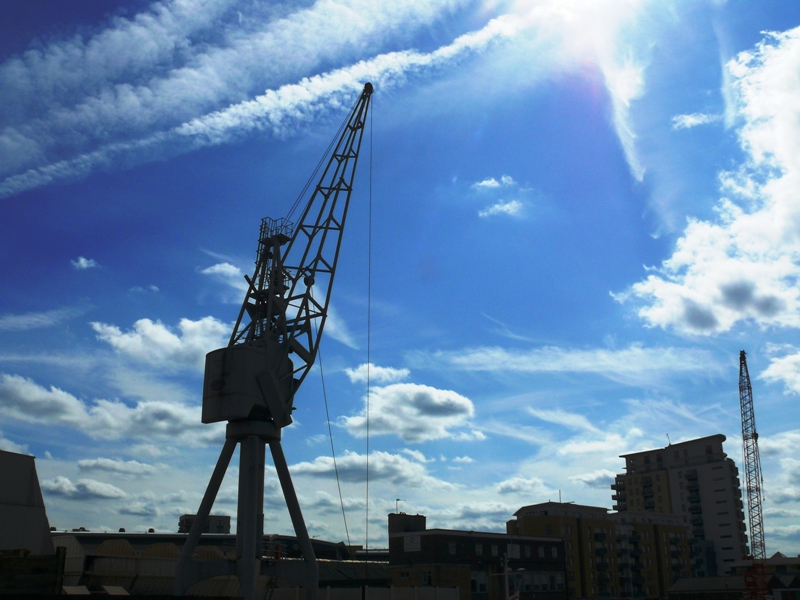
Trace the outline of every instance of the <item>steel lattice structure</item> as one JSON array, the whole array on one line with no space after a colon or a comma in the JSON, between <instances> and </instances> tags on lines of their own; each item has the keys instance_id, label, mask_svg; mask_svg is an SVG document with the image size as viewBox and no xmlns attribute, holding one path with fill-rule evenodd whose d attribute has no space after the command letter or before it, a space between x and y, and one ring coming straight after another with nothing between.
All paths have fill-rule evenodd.
<instances>
[{"instance_id":1,"label":"steel lattice structure","mask_svg":"<svg viewBox=\"0 0 800 600\"><path fill-rule=\"evenodd\" d=\"M751 598L765 598L767 594L767 583L765 567L766 554L764 533L762 504L763 496L762 489L763 479L761 469L751 384L746 359L746 353L742 349L740 356L739 388L742 426L743 452L750 538L752 569L745 577L750 593Z\"/></svg>"},{"instance_id":2,"label":"steel lattice structure","mask_svg":"<svg viewBox=\"0 0 800 600\"><path fill-rule=\"evenodd\" d=\"M373 86L367 82L333 143L324 169L295 226L287 219L262 219L254 275L246 278L249 287L228 346L206 354L202 419L203 423L228 422L225 443L176 567L175 595L183 595L192 582L211 575L237 575L244 600L257 600L256 582L261 575L298 581L306 590L308 600L317 600L319 569L281 445L281 430L292 422L293 397L315 360L327 314ZM237 444L240 448L239 484L237 514L236 561L218 561L213 570L191 559ZM262 553L266 447L269 448L304 561L274 561Z\"/></svg>"}]
</instances>

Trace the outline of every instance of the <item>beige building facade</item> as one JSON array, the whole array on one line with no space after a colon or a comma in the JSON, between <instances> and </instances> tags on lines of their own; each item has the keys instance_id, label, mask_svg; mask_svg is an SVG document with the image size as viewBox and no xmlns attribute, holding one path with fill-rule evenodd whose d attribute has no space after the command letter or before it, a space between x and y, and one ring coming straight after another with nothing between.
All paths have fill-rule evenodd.
<instances>
[{"instance_id":1,"label":"beige building facade","mask_svg":"<svg viewBox=\"0 0 800 600\"><path fill-rule=\"evenodd\" d=\"M697 577L729 575L733 564L742 560L748 553L742 498L741 486L736 465L723 450L724 435L719 434L646 451L622 455L625 460L625 473L617 475L613 487L614 509L620 513L641 512L676 515L691 533L693 557L693 572Z\"/></svg>"},{"instance_id":2,"label":"beige building facade","mask_svg":"<svg viewBox=\"0 0 800 600\"><path fill-rule=\"evenodd\" d=\"M689 536L685 526L674 516L641 512L620 514L609 513L607 508L566 503L548 502L523 507L514 514L516 518L507 522L507 532L511 534L562 538L565 545L567 590L570 598L621 597L639 597L658 598L665 597L670 585L679 578L691 576Z\"/></svg>"}]
</instances>

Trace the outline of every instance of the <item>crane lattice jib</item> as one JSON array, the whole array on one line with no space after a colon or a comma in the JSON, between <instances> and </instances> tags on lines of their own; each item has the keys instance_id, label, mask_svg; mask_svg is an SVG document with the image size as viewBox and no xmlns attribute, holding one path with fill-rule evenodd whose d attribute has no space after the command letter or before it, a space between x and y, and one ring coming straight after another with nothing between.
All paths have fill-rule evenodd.
<instances>
[{"instance_id":1,"label":"crane lattice jib","mask_svg":"<svg viewBox=\"0 0 800 600\"><path fill-rule=\"evenodd\" d=\"M295 356L291 376L295 379L292 389L296 390L314 362L325 323L362 140L373 87L367 83L351 111L331 152L330 157L296 225L285 219L263 219L261 228L256 266L253 277L246 277L249 288L228 346L247 344L258 345L271 341L280 343L285 349L285 358L292 352Z\"/></svg>"},{"instance_id":2,"label":"crane lattice jib","mask_svg":"<svg viewBox=\"0 0 800 600\"><path fill-rule=\"evenodd\" d=\"M763 481L761 469L751 384L746 359L745 351L741 350L740 355L739 387L742 425L743 453L750 533L750 541L753 569L745 578L751 593L751 597L761 598L766 596L767 586L765 567L766 553L763 521L762 498L763 500L762 487Z\"/></svg>"}]
</instances>

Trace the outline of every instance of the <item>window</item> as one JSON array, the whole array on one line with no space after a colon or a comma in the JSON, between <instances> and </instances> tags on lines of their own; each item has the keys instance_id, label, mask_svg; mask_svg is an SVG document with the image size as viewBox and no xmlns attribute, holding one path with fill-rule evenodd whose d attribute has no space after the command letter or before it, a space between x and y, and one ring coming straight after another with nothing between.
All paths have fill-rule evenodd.
<instances>
[{"instance_id":1,"label":"window","mask_svg":"<svg viewBox=\"0 0 800 600\"><path fill-rule=\"evenodd\" d=\"M471 591L474 593L486 593L488 590L488 577L486 571L472 571L470 575L471 575Z\"/></svg>"},{"instance_id":2,"label":"window","mask_svg":"<svg viewBox=\"0 0 800 600\"><path fill-rule=\"evenodd\" d=\"M572 541L567 540L566 542L565 540L565 549L568 551L572 551L573 547L572 545Z\"/></svg>"},{"instance_id":3,"label":"window","mask_svg":"<svg viewBox=\"0 0 800 600\"><path fill-rule=\"evenodd\" d=\"M674 457L675 459L679 459L679 451L675 450L677 451L674 451Z\"/></svg>"},{"instance_id":4,"label":"window","mask_svg":"<svg viewBox=\"0 0 800 600\"><path fill-rule=\"evenodd\" d=\"M562 528L562 534L569 535L571 535L571 526L569 525L563 525Z\"/></svg>"},{"instance_id":5,"label":"window","mask_svg":"<svg viewBox=\"0 0 800 600\"><path fill-rule=\"evenodd\" d=\"M529 546L525 546L525 558L530 558L531 556L531 547Z\"/></svg>"},{"instance_id":6,"label":"window","mask_svg":"<svg viewBox=\"0 0 800 600\"><path fill-rule=\"evenodd\" d=\"M539 546L538 549L538 554L539 558L544 558L545 554L545 550L544 546Z\"/></svg>"},{"instance_id":7,"label":"window","mask_svg":"<svg viewBox=\"0 0 800 600\"><path fill-rule=\"evenodd\" d=\"M547 535L552 534L552 525L548 524L546 525L545 526L545 534Z\"/></svg>"},{"instance_id":8,"label":"window","mask_svg":"<svg viewBox=\"0 0 800 600\"><path fill-rule=\"evenodd\" d=\"M449 542L448 546L448 550L450 555L455 555L456 553L456 543L454 542Z\"/></svg>"},{"instance_id":9,"label":"window","mask_svg":"<svg viewBox=\"0 0 800 600\"><path fill-rule=\"evenodd\" d=\"M522 592L533 592L533 574L529 572L525 572L523 575L523 581Z\"/></svg>"},{"instance_id":10,"label":"window","mask_svg":"<svg viewBox=\"0 0 800 600\"><path fill-rule=\"evenodd\" d=\"M401 579L408 579L409 577L409 572L407 571L401 571L400 574Z\"/></svg>"},{"instance_id":11,"label":"window","mask_svg":"<svg viewBox=\"0 0 800 600\"><path fill-rule=\"evenodd\" d=\"M496 557L497 555L498 557L498 546L494 544L492 544L491 547L491 555Z\"/></svg>"},{"instance_id":12,"label":"window","mask_svg":"<svg viewBox=\"0 0 800 600\"><path fill-rule=\"evenodd\" d=\"M573 558L572 556L567 556L566 559L566 565L568 566L572 566L574 565Z\"/></svg>"},{"instance_id":13,"label":"window","mask_svg":"<svg viewBox=\"0 0 800 600\"><path fill-rule=\"evenodd\" d=\"M424 571L422 574L422 586L428 587L432 586L432 575L431 571Z\"/></svg>"},{"instance_id":14,"label":"window","mask_svg":"<svg viewBox=\"0 0 800 600\"><path fill-rule=\"evenodd\" d=\"M482 556L483 552L483 548L482 544L479 544L479 543L475 545L475 554L478 556Z\"/></svg>"},{"instance_id":15,"label":"window","mask_svg":"<svg viewBox=\"0 0 800 600\"><path fill-rule=\"evenodd\" d=\"M557 558L558 556L558 549L555 545L551 548L551 552L552 558Z\"/></svg>"}]
</instances>

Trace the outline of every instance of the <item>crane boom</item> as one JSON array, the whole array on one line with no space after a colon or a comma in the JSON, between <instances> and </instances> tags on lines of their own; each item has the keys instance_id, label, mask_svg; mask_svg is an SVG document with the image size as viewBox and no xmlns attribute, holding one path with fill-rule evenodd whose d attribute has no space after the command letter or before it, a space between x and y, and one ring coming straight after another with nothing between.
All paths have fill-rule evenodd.
<instances>
[{"instance_id":1,"label":"crane boom","mask_svg":"<svg viewBox=\"0 0 800 600\"><path fill-rule=\"evenodd\" d=\"M744 577L750 592L751 598L765 598L767 594L767 583L765 565L766 555L763 520L762 502L763 498L762 489L763 480L761 468L751 384L746 359L746 353L742 349L740 356L739 389L742 426L743 454L744 463L752 564L752 570Z\"/></svg>"},{"instance_id":2,"label":"crane boom","mask_svg":"<svg viewBox=\"0 0 800 600\"><path fill-rule=\"evenodd\" d=\"M367 83L348 116L319 180L295 227L287 218L262 220L254 275L246 277L248 288L228 346L207 355L203 405L203 423L247 418L274 422L277 427L284 427L292 422L293 397L315 360L326 320L367 115L374 86Z\"/></svg>"}]
</instances>

